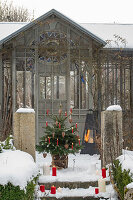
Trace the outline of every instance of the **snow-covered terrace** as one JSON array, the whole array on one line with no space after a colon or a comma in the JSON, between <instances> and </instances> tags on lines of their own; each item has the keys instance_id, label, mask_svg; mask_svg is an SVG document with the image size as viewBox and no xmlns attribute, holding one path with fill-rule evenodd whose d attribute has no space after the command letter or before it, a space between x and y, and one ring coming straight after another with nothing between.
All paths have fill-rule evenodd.
<instances>
[{"instance_id":1,"label":"snow-covered terrace","mask_svg":"<svg viewBox=\"0 0 133 200\"><path fill-rule=\"evenodd\" d=\"M123 46L117 46L114 42L110 44L113 46L106 45L106 47L119 48L117 47L129 48L133 48L133 24L129 24L105 23L80 23L82 24L78 24L81 26L98 37L105 41L108 40L115 40L114 35L117 35L126 40L126 45L124 44L121 45ZM21 28L28 24L29 23L23 22L0 22L0 41L4 39L6 37L15 32ZM121 42L118 43L121 44Z\"/></svg>"}]
</instances>

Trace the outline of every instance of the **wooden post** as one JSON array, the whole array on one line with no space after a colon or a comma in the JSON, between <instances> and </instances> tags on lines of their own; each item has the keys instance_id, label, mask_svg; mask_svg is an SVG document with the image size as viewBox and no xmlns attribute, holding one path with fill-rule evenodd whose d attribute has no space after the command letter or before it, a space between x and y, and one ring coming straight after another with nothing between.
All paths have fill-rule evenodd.
<instances>
[{"instance_id":1,"label":"wooden post","mask_svg":"<svg viewBox=\"0 0 133 200\"><path fill-rule=\"evenodd\" d=\"M35 127L36 133L36 140L37 144L39 142L38 129L38 103L39 89L38 83L39 79L38 70L38 28L36 28L35 31L35 39L36 43L35 54L35 113L36 113L35 118L36 120L34 121L36 121L35 125L36 129Z\"/></svg>"},{"instance_id":2,"label":"wooden post","mask_svg":"<svg viewBox=\"0 0 133 200\"><path fill-rule=\"evenodd\" d=\"M2 66L3 68L2 63L2 54L0 54L0 129L1 131L2 129L2 102L3 96L3 92L2 83L3 85L2 80L3 80L2 77ZM2 136L1 133L2 134L0 130L0 136L1 137Z\"/></svg>"},{"instance_id":3,"label":"wooden post","mask_svg":"<svg viewBox=\"0 0 133 200\"><path fill-rule=\"evenodd\" d=\"M13 113L15 113L16 109L16 49L14 48L12 52L12 105Z\"/></svg>"},{"instance_id":4,"label":"wooden post","mask_svg":"<svg viewBox=\"0 0 133 200\"><path fill-rule=\"evenodd\" d=\"M68 25L67 30L67 36L68 44L67 43L68 47L67 56L68 54L67 63L67 68L66 71L67 69L66 78L66 90L67 104L67 113L69 113L70 107L70 61L71 63L70 56L70 28Z\"/></svg>"}]
</instances>

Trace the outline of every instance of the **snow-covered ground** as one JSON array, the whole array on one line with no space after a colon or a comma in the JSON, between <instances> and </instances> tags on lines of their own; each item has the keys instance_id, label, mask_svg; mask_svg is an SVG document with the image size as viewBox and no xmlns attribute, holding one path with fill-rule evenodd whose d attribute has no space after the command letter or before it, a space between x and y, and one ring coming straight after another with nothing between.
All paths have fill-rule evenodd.
<instances>
[{"instance_id":1,"label":"snow-covered ground","mask_svg":"<svg viewBox=\"0 0 133 200\"><path fill-rule=\"evenodd\" d=\"M51 165L51 157L49 153L46 158L43 158L43 155L41 154L36 153L36 161L40 170L41 175L39 178L39 182L44 184L50 182L82 182L97 181L102 177L101 172L101 162L99 159L99 155L95 155L91 156L87 154L76 154L76 156L71 154L69 156L68 162L69 164L67 169L57 170L57 175L56 177L52 176L52 171L51 169L50 175L43 175L43 165ZM64 196L66 197L73 196L84 196L82 197L90 196L105 197L113 199L111 200L116 200L117 198L116 194L112 187L112 185L107 185L106 188L106 192L104 193L100 193L97 195L95 195L95 187L88 186L88 189L78 188L72 189L66 188L62 188L62 192L61 193L57 192L55 196L56 196L56 198L60 198ZM39 191L39 187L38 189L38 196L41 197L46 195L50 196L54 196L50 194L50 189L46 190L45 194ZM107 173L107 178L104 180L109 181L108 170Z\"/></svg>"},{"instance_id":2,"label":"snow-covered ground","mask_svg":"<svg viewBox=\"0 0 133 200\"><path fill-rule=\"evenodd\" d=\"M18 150L13 150L15 151L9 150L3 150L3 153L0 153L0 183L1 185L5 185L9 182L11 183L15 186L20 186L21 189L25 189L26 185L27 187L27 182L32 180L32 179L38 175L38 168L31 155L22 151Z\"/></svg>"},{"instance_id":3,"label":"snow-covered ground","mask_svg":"<svg viewBox=\"0 0 133 200\"><path fill-rule=\"evenodd\" d=\"M19 185L21 189L24 189L27 184L27 181L29 181L35 176L40 172L39 182L44 184L48 183L57 182L83 182L98 181L101 177L101 162L99 159L99 155L95 155L91 156L87 154L76 154L76 156L71 154L69 156L69 164L67 169L57 170L57 176L55 177L52 176L52 170L50 171L50 175L43 175L43 166L47 164L47 165L51 165L51 157L49 153L44 159L43 155L36 152L36 164L32 157L27 153L17 150L11 151L13 150L3 150L3 153L0 153L0 184L4 185L10 182L15 186ZM81 196L85 197L88 196L107 197L113 200L117 200L116 194L111 185L106 185L106 192L95 195L95 187L91 187L91 186L86 189L80 188L71 189L67 188L61 188L62 192L57 192L55 196L58 198L65 196ZM128 170L129 168L132 174L133 172L133 151L123 150L123 155L120 156L119 159L122 165L122 168ZM51 196L50 191L50 187L45 194L40 191L38 185L36 188L38 196L38 200L42 196L48 195ZM129 188L133 188L133 182L127 187ZM108 170L107 172L107 178L104 180L109 181Z\"/></svg>"}]
</instances>

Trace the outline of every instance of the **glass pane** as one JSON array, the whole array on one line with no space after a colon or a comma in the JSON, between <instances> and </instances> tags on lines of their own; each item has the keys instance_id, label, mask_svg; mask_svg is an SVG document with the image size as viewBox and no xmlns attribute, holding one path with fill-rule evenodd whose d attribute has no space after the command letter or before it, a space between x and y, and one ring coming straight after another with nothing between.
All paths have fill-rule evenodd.
<instances>
[{"instance_id":1,"label":"glass pane","mask_svg":"<svg viewBox=\"0 0 133 200\"><path fill-rule=\"evenodd\" d=\"M43 99L51 99L51 77L40 77L40 98Z\"/></svg>"},{"instance_id":2,"label":"glass pane","mask_svg":"<svg viewBox=\"0 0 133 200\"><path fill-rule=\"evenodd\" d=\"M77 71L75 70L76 71L71 71L70 74L70 100L71 98L70 104L72 108L78 108L79 94L79 89L78 84L79 84L78 80Z\"/></svg>"},{"instance_id":3,"label":"glass pane","mask_svg":"<svg viewBox=\"0 0 133 200\"><path fill-rule=\"evenodd\" d=\"M54 76L54 99L59 99L64 100L65 98L65 76Z\"/></svg>"},{"instance_id":4,"label":"glass pane","mask_svg":"<svg viewBox=\"0 0 133 200\"><path fill-rule=\"evenodd\" d=\"M64 100L65 98L65 76L59 76L59 99Z\"/></svg>"},{"instance_id":5,"label":"glass pane","mask_svg":"<svg viewBox=\"0 0 133 200\"><path fill-rule=\"evenodd\" d=\"M31 72L30 71L26 71L26 98L25 96L26 100L26 107L28 107L32 108L32 87Z\"/></svg>"},{"instance_id":6,"label":"glass pane","mask_svg":"<svg viewBox=\"0 0 133 200\"><path fill-rule=\"evenodd\" d=\"M17 108L23 107L23 97L24 87L23 89L24 85L23 79L24 73L23 71L16 71L17 81Z\"/></svg>"}]
</instances>

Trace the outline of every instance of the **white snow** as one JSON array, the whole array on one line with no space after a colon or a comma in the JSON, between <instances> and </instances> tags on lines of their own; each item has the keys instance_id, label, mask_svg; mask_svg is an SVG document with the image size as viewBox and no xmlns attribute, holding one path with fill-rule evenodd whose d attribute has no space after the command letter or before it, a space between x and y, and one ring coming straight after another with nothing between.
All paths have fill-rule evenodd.
<instances>
[{"instance_id":1,"label":"white snow","mask_svg":"<svg viewBox=\"0 0 133 200\"><path fill-rule=\"evenodd\" d=\"M133 187L133 182L131 183L126 186L128 189L132 189Z\"/></svg>"},{"instance_id":2,"label":"white snow","mask_svg":"<svg viewBox=\"0 0 133 200\"><path fill-rule=\"evenodd\" d=\"M0 31L1 29L0 34L0 40L1 40L8 36L19 29L26 25L28 23L22 22L0 22Z\"/></svg>"},{"instance_id":3,"label":"white snow","mask_svg":"<svg viewBox=\"0 0 133 200\"><path fill-rule=\"evenodd\" d=\"M15 112L20 113L35 113L34 109L28 108L20 108Z\"/></svg>"},{"instance_id":4,"label":"white snow","mask_svg":"<svg viewBox=\"0 0 133 200\"><path fill-rule=\"evenodd\" d=\"M26 186L28 181L30 181L34 178L33 177L37 176L38 172L38 168L31 155L22 151L18 150L13 151L9 150L7 150L2 153L0 153L0 183L1 185L5 185L9 182L10 182L15 186L20 186L21 189L25 189Z\"/></svg>"},{"instance_id":5,"label":"white snow","mask_svg":"<svg viewBox=\"0 0 133 200\"><path fill-rule=\"evenodd\" d=\"M109 23L81 23L80 25L87 29L87 30L91 32L95 35L99 37L105 41L109 40L111 41L111 45L107 45L104 47L109 48L133 48L133 42L132 38L133 32L133 24L127 24ZM118 45L117 42L113 42L116 40L115 39L114 35L118 35L119 36L126 41L126 46L125 44L118 41Z\"/></svg>"},{"instance_id":6,"label":"white snow","mask_svg":"<svg viewBox=\"0 0 133 200\"><path fill-rule=\"evenodd\" d=\"M87 154L88 155L82 154L76 154L76 156L72 154L70 154L69 157L69 164L67 169L58 170L57 172L57 176L55 176L55 177L51 175L52 173L52 169L50 175L51 176L47 176L41 175L39 178L39 182L41 183L54 182L56 181L61 182L63 181L68 182L78 181L82 182L93 181L98 181L99 178L101 178L101 162L99 159L99 155L95 155L91 156ZM39 166L40 166L40 171L42 175L43 172L42 168L45 163L51 165L51 157L49 153L45 159L44 159L42 155L37 153L36 156L37 160L36 161ZM99 175L96 175L96 170L98 169L100 173ZM94 164L96 166L94 170L92 167L93 166L94 168ZM105 179L108 180L109 180L109 176ZM108 170L107 172L107 176L108 176Z\"/></svg>"},{"instance_id":7,"label":"white snow","mask_svg":"<svg viewBox=\"0 0 133 200\"><path fill-rule=\"evenodd\" d=\"M133 151L125 150L123 150L123 155L122 155L118 157L119 160L122 165L122 170L127 169L125 170L130 170L130 171L133 175Z\"/></svg>"},{"instance_id":8,"label":"white snow","mask_svg":"<svg viewBox=\"0 0 133 200\"><path fill-rule=\"evenodd\" d=\"M122 111L122 109L120 105L113 105L109 106L106 110L111 111Z\"/></svg>"},{"instance_id":9,"label":"white snow","mask_svg":"<svg viewBox=\"0 0 133 200\"><path fill-rule=\"evenodd\" d=\"M55 198L59 199L63 197L85 197L89 196L98 197L111 198L111 200L113 200L114 197L115 200L117 199L116 194L113 189L111 185L107 185L106 188L106 192L104 193L95 194L95 187L91 187L91 186L87 189L80 188L76 189L62 188L62 192L61 193L56 190L57 191L56 194L50 194L50 191L48 190L45 191L45 193L43 193L39 191L38 192L38 197L48 196L47 195L50 197L57 197Z\"/></svg>"}]
</instances>

